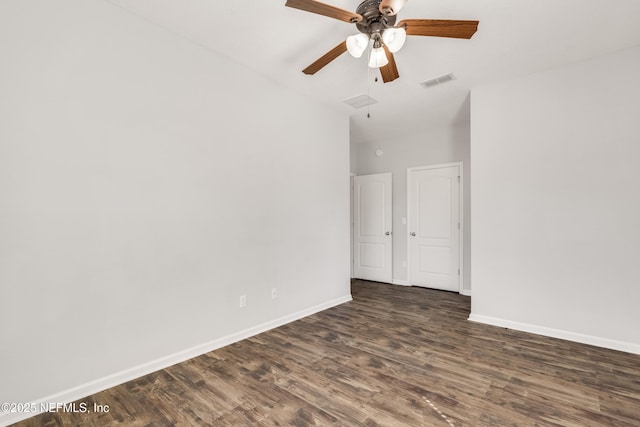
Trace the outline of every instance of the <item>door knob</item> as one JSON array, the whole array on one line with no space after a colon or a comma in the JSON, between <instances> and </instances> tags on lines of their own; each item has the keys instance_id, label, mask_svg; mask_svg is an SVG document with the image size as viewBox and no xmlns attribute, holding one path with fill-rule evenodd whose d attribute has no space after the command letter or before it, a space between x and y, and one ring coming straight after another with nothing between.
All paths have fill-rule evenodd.
<instances>
[{"instance_id":1,"label":"door knob","mask_svg":"<svg viewBox=\"0 0 640 427\"><path fill-rule=\"evenodd\" d=\"M387 231L386 233L385 231L385 235L389 236L391 233Z\"/></svg>"},{"instance_id":2,"label":"door knob","mask_svg":"<svg viewBox=\"0 0 640 427\"><path fill-rule=\"evenodd\" d=\"M410 235L412 236L416 236L416 233L415 232L411 232Z\"/></svg>"}]
</instances>

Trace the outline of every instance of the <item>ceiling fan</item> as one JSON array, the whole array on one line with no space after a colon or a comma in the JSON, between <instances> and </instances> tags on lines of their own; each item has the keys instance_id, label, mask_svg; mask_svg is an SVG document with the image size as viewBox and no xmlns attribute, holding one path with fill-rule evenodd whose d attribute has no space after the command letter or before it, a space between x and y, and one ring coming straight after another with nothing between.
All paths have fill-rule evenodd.
<instances>
[{"instance_id":1,"label":"ceiling fan","mask_svg":"<svg viewBox=\"0 0 640 427\"><path fill-rule=\"evenodd\" d=\"M400 21L396 26L396 15L408 0L365 0L358 7L355 13L314 0L287 0L285 6L322 15L355 24L360 33L349 37L303 70L303 73L310 75L314 74L346 51L356 58L360 58L372 41L373 43L369 59L369 68L379 68L383 81L387 83L397 79L399 75L393 54L402 48L407 35L459 38L469 39L477 32L478 21L455 20L408 19Z\"/></svg>"}]
</instances>

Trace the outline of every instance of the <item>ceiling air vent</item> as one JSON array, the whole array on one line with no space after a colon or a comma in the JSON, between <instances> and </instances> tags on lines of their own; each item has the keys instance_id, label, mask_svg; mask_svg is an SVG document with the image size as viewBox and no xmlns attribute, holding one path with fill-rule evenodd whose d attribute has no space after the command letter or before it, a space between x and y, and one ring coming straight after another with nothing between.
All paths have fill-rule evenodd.
<instances>
[{"instance_id":1,"label":"ceiling air vent","mask_svg":"<svg viewBox=\"0 0 640 427\"><path fill-rule=\"evenodd\" d=\"M378 102L377 100L365 94L362 94L349 99L342 101L354 108L361 108Z\"/></svg>"},{"instance_id":2,"label":"ceiling air vent","mask_svg":"<svg viewBox=\"0 0 640 427\"><path fill-rule=\"evenodd\" d=\"M430 80L425 81L421 83L420 84L426 88L430 88L456 79L453 73L450 73Z\"/></svg>"}]
</instances>

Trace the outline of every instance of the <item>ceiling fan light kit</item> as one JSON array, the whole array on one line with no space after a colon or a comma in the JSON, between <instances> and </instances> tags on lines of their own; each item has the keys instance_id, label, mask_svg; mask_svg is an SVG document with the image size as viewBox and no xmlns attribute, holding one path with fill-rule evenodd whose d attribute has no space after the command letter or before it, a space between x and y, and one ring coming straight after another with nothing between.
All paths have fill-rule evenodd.
<instances>
[{"instance_id":1,"label":"ceiling fan light kit","mask_svg":"<svg viewBox=\"0 0 640 427\"><path fill-rule=\"evenodd\" d=\"M379 35L374 36L374 41L369 58L369 67L374 68L379 68L388 64L388 60L385 52L382 47L383 43L388 48L389 52L394 53L400 50L404 44L406 39L406 31L402 28L389 28L384 30L381 42ZM370 41L367 35L362 33L350 36L346 40L348 53L355 58L360 58L368 46Z\"/></svg>"},{"instance_id":2,"label":"ceiling fan light kit","mask_svg":"<svg viewBox=\"0 0 640 427\"><path fill-rule=\"evenodd\" d=\"M408 0L365 0L358 7L354 13L314 0L287 0L285 6L329 17L350 23L355 24L360 34L351 36L302 71L306 74L314 74L346 51L356 58L360 58L369 45L373 42L369 57L369 67L379 68L382 78L385 83L398 79L399 75L393 54L401 49L405 42L407 35L458 38L469 39L477 32L478 21L411 19L403 20L396 25L396 16Z\"/></svg>"}]
</instances>

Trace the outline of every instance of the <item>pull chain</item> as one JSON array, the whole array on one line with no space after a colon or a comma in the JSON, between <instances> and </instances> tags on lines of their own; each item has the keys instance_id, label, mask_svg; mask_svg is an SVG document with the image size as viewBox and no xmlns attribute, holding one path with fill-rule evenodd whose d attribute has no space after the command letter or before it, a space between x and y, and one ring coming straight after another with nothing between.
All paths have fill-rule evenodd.
<instances>
[{"instance_id":1,"label":"pull chain","mask_svg":"<svg viewBox=\"0 0 640 427\"><path fill-rule=\"evenodd\" d=\"M370 90L371 82L370 78L371 70L368 64L370 60L371 54L371 49L368 49L368 53L367 70L367 95L370 101ZM368 101L367 110L367 118L371 119L370 118L371 116L370 113L370 107L371 103L369 102Z\"/></svg>"}]
</instances>

